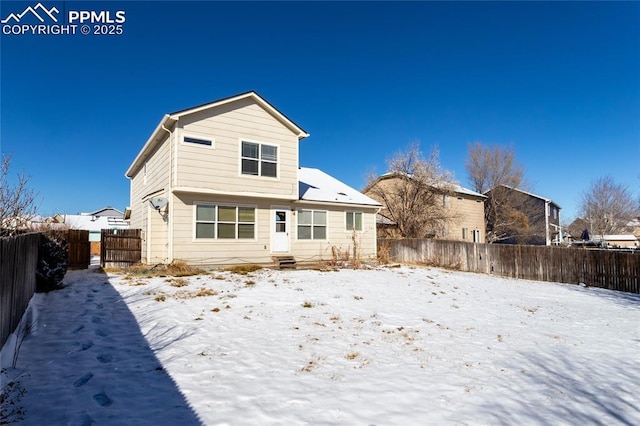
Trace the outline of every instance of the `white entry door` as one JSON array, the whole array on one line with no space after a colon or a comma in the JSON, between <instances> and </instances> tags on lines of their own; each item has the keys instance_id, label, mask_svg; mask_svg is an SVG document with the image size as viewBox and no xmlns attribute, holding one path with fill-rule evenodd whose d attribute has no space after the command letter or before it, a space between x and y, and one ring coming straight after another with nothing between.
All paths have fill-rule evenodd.
<instances>
[{"instance_id":1,"label":"white entry door","mask_svg":"<svg viewBox=\"0 0 640 426\"><path fill-rule=\"evenodd\" d=\"M289 219L289 209L283 208L274 208L272 212L273 227L272 228L272 252L289 252L289 226L290 228Z\"/></svg>"}]
</instances>

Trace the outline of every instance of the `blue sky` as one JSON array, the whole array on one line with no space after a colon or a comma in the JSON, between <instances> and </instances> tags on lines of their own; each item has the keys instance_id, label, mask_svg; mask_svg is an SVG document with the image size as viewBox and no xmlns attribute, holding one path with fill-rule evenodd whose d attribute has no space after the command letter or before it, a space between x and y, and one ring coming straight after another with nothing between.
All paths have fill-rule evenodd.
<instances>
[{"instance_id":1,"label":"blue sky","mask_svg":"<svg viewBox=\"0 0 640 426\"><path fill-rule=\"evenodd\" d=\"M254 89L312 135L300 143L300 164L322 170L361 190L367 171L385 172L385 159L417 139L426 153L437 144L442 165L453 172L460 183L469 187L464 166L468 142L512 144L534 192L552 199L563 207L563 221L576 216L579 197L593 179L608 174L640 196L640 2L619 2L406 2L309 3L305 2L43 2L44 7L66 10L125 10L123 35L0 35L0 140L2 153L13 153L13 171L25 170L31 177L31 187L40 193L40 214L89 212L109 204L123 210L129 203L129 182L123 175L163 114ZM1 19L38 2L1 2Z\"/></svg>"}]
</instances>

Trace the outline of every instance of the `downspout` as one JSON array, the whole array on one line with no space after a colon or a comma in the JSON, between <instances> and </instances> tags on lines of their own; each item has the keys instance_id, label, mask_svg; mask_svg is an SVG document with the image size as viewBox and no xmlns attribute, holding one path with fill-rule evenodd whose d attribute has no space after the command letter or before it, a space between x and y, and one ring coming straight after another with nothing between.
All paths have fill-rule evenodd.
<instances>
[{"instance_id":1,"label":"downspout","mask_svg":"<svg viewBox=\"0 0 640 426\"><path fill-rule=\"evenodd\" d=\"M168 224L167 247L167 259L168 263L172 263L173 259L173 198L172 200L174 181L174 149L173 145L174 143L173 132L166 128L163 122L161 128L169 134L168 138L170 145L170 161L169 174L170 172L169 181L169 190L167 196L169 198L168 209Z\"/></svg>"},{"instance_id":2,"label":"downspout","mask_svg":"<svg viewBox=\"0 0 640 426\"><path fill-rule=\"evenodd\" d=\"M549 207L550 205L550 201L546 200L548 201L545 201L545 229L546 245L549 246L551 245L550 236L550 232L549 217L550 211Z\"/></svg>"}]
</instances>

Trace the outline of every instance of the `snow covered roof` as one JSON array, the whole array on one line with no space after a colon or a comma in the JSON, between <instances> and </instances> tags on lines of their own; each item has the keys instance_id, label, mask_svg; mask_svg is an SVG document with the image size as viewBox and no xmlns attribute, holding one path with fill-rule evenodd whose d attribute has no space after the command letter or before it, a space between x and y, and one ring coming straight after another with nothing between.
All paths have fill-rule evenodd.
<instances>
[{"instance_id":1,"label":"snow covered roof","mask_svg":"<svg viewBox=\"0 0 640 426\"><path fill-rule=\"evenodd\" d=\"M376 217L376 224L385 225L396 225L397 223L391 220L380 214L377 214Z\"/></svg>"},{"instance_id":2,"label":"snow covered roof","mask_svg":"<svg viewBox=\"0 0 640 426\"><path fill-rule=\"evenodd\" d=\"M340 203L372 206L381 207L381 204L369 197L356 190L318 169L301 167L298 171L299 191L299 200Z\"/></svg>"},{"instance_id":3,"label":"snow covered roof","mask_svg":"<svg viewBox=\"0 0 640 426\"><path fill-rule=\"evenodd\" d=\"M87 213L85 214L96 216L102 216L119 217L123 217L124 213L121 211L113 207L109 206L102 208L93 212ZM86 213L81 213L84 214Z\"/></svg>"},{"instance_id":4,"label":"snow covered roof","mask_svg":"<svg viewBox=\"0 0 640 426\"><path fill-rule=\"evenodd\" d=\"M129 227L127 222L126 222L120 218L103 216L81 215L66 215L63 222L72 229L76 229L94 231L99 231L102 229L126 229Z\"/></svg>"},{"instance_id":5,"label":"snow covered roof","mask_svg":"<svg viewBox=\"0 0 640 426\"><path fill-rule=\"evenodd\" d=\"M454 184L454 189L456 193L464 194L478 197L483 198L487 198L487 196L483 194L474 191L456 184L455 186Z\"/></svg>"},{"instance_id":6,"label":"snow covered roof","mask_svg":"<svg viewBox=\"0 0 640 426\"><path fill-rule=\"evenodd\" d=\"M486 195L476 192L470 189L464 187L458 184L452 184L453 188L456 193L474 196L485 199L488 198ZM383 174L376 179L376 182L380 180L385 179L391 178L398 174L398 172L388 172ZM407 176L412 177L412 174Z\"/></svg>"},{"instance_id":7,"label":"snow covered roof","mask_svg":"<svg viewBox=\"0 0 640 426\"><path fill-rule=\"evenodd\" d=\"M600 240L609 241L637 241L637 237L631 234L622 234L620 235L604 235L602 236L598 235L594 235L590 238L594 241L602 241Z\"/></svg>"}]
</instances>

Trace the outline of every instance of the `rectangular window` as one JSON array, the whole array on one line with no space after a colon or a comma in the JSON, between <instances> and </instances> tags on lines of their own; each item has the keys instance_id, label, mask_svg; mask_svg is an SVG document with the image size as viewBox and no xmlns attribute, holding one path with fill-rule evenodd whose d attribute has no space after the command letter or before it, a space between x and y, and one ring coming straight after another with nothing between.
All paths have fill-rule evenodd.
<instances>
[{"instance_id":1,"label":"rectangular window","mask_svg":"<svg viewBox=\"0 0 640 426\"><path fill-rule=\"evenodd\" d=\"M188 136L184 136L183 139L185 143L195 144L199 145L212 147L213 145L213 141L211 140L192 137Z\"/></svg>"},{"instance_id":2,"label":"rectangular window","mask_svg":"<svg viewBox=\"0 0 640 426\"><path fill-rule=\"evenodd\" d=\"M241 144L241 170L242 174L267 177L277 177L277 146L248 142L243 141Z\"/></svg>"},{"instance_id":3,"label":"rectangular window","mask_svg":"<svg viewBox=\"0 0 640 426\"><path fill-rule=\"evenodd\" d=\"M363 216L362 212L346 212L346 230L351 231L355 230L356 231L362 231L362 216Z\"/></svg>"},{"instance_id":4,"label":"rectangular window","mask_svg":"<svg viewBox=\"0 0 640 426\"><path fill-rule=\"evenodd\" d=\"M462 239L465 240L467 239L468 233L468 228L462 228Z\"/></svg>"},{"instance_id":5,"label":"rectangular window","mask_svg":"<svg viewBox=\"0 0 640 426\"><path fill-rule=\"evenodd\" d=\"M251 207L223 206L203 204L201 205L196 205L196 219L195 223L196 235L196 239L251 239L255 238L255 208Z\"/></svg>"},{"instance_id":6,"label":"rectangular window","mask_svg":"<svg viewBox=\"0 0 640 426\"><path fill-rule=\"evenodd\" d=\"M307 210L298 210L298 239L326 239L327 225L326 217L327 213L326 211Z\"/></svg>"}]
</instances>

